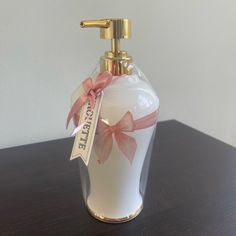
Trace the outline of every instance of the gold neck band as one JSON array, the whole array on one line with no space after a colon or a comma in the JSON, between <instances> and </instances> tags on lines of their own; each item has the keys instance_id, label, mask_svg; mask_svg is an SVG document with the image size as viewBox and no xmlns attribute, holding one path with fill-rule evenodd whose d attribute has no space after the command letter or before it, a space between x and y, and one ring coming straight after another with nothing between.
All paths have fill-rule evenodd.
<instances>
[{"instance_id":1,"label":"gold neck band","mask_svg":"<svg viewBox=\"0 0 236 236\"><path fill-rule=\"evenodd\" d=\"M100 58L100 70L101 72L106 71L108 71L114 75L121 75L125 74L129 75L132 74L132 69L130 65L132 62L132 57L128 55L129 54L125 51L118 51L114 52L112 51L108 51L104 53L106 54Z\"/></svg>"}]
</instances>

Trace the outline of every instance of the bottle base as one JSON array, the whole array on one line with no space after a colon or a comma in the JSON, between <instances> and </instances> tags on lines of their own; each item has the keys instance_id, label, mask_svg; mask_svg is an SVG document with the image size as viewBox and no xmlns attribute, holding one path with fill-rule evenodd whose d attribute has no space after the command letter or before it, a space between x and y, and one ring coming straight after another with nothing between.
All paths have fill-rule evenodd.
<instances>
[{"instance_id":1,"label":"bottle base","mask_svg":"<svg viewBox=\"0 0 236 236\"><path fill-rule=\"evenodd\" d=\"M91 215L98 220L99 220L106 223L122 223L127 222L133 219L139 215L143 208L143 204L142 204L139 209L136 210L136 211L129 215L121 218L109 218L98 214L89 208L88 204L87 207L87 209L90 214Z\"/></svg>"}]
</instances>

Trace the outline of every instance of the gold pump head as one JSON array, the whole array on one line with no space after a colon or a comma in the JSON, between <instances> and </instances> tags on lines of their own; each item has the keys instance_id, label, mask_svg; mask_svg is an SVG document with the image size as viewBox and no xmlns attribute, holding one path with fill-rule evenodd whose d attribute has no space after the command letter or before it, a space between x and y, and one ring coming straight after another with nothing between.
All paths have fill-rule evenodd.
<instances>
[{"instance_id":1,"label":"gold pump head","mask_svg":"<svg viewBox=\"0 0 236 236\"><path fill-rule=\"evenodd\" d=\"M101 72L104 71L108 71L115 75L131 74L133 69L129 66L132 62L132 57L125 51L120 50L120 39L127 39L131 37L131 21L128 19L121 18L119 19L112 19L90 20L85 20L80 23L81 28L94 27L100 28L100 39L111 39L111 51L105 52L105 55L100 58L100 68Z\"/></svg>"}]
</instances>

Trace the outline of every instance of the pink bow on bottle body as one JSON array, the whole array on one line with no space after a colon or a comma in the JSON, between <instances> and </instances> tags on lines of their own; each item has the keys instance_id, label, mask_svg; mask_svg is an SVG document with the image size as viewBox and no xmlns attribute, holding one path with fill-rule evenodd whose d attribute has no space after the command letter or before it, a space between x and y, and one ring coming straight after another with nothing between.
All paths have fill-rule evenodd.
<instances>
[{"instance_id":1,"label":"pink bow on bottle body","mask_svg":"<svg viewBox=\"0 0 236 236\"><path fill-rule=\"evenodd\" d=\"M130 162L131 163L133 161L137 147L136 139L126 134L126 132L133 132L133 131L150 127L156 124L158 112L157 110L139 119L134 120L132 115L129 111L125 113L121 120L114 125L109 125L102 119L99 120L95 139L95 151L98 157L98 162L103 163L107 160L111 152L113 144L113 136L116 141L118 146L121 151Z\"/></svg>"},{"instance_id":2,"label":"pink bow on bottle body","mask_svg":"<svg viewBox=\"0 0 236 236\"><path fill-rule=\"evenodd\" d=\"M92 109L94 106L96 97L99 96L102 91L111 83L112 79L112 74L106 71L101 73L96 77L95 81L93 81L91 77L83 81L83 85L84 93L78 97L76 101L74 103L67 117L66 127L68 127L70 120L73 118L75 126L77 127L79 119L79 111L84 104L88 101L90 102Z\"/></svg>"},{"instance_id":3,"label":"pink bow on bottle body","mask_svg":"<svg viewBox=\"0 0 236 236\"><path fill-rule=\"evenodd\" d=\"M113 138L117 143L118 147L128 160L132 163L136 152L137 146L136 140L131 136L125 133L128 132L133 132L133 131L150 127L156 124L158 112L158 108L157 110L139 119L134 120L132 115L129 111L125 113L121 120L114 125L110 125L106 123L103 119L99 119L96 132L95 143L95 150L98 156L98 162L103 163L107 160L111 152L113 144ZM94 82L91 77L82 82L84 93L77 98L72 107L67 117L66 128L68 125L73 117L75 128L73 135L77 133L82 128L84 124L78 126L79 120L79 112L83 105L88 101L90 102L92 109L94 106L96 97L111 83L112 79L112 74L106 71L101 73L96 77Z\"/></svg>"}]
</instances>

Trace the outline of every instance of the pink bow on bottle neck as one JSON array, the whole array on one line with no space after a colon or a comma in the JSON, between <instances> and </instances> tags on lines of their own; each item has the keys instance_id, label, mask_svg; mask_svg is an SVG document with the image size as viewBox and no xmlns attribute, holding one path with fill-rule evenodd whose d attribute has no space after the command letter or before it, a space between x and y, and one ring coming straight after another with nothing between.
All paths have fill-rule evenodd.
<instances>
[{"instance_id":1,"label":"pink bow on bottle neck","mask_svg":"<svg viewBox=\"0 0 236 236\"><path fill-rule=\"evenodd\" d=\"M157 110L139 119L134 120L132 115L129 111L125 113L121 120L114 125L109 125L100 118L97 128L97 134L95 138L95 151L98 157L98 161L100 164L105 162L108 158L111 152L113 144L113 134L118 146L121 151L130 162L132 164L135 154L137 147L136 140L132 137L123 132L132 132L136 130L147 128L153 126L157 120L158 110Z\"/></svg>"},{"instance_id":2,"label":"pink bow on bottle neck","mask_svg":"<svg viewBox=\"0 0 236 236\"><path fill-rule=\"evenodd\" d=\"M106 71L101 73L96 77L94 83L91 77L83 81L83 85L84 93L78 97L74 104L73 105L68 115L67 120L66 127L68 127L69 123L73 116L76 127L79 119L79 117L78 113L82 106L88 101L89 101L93 109L94 106L96 97L111 83L112 79L112 74Z\"/></svg>"}]
</instances>

